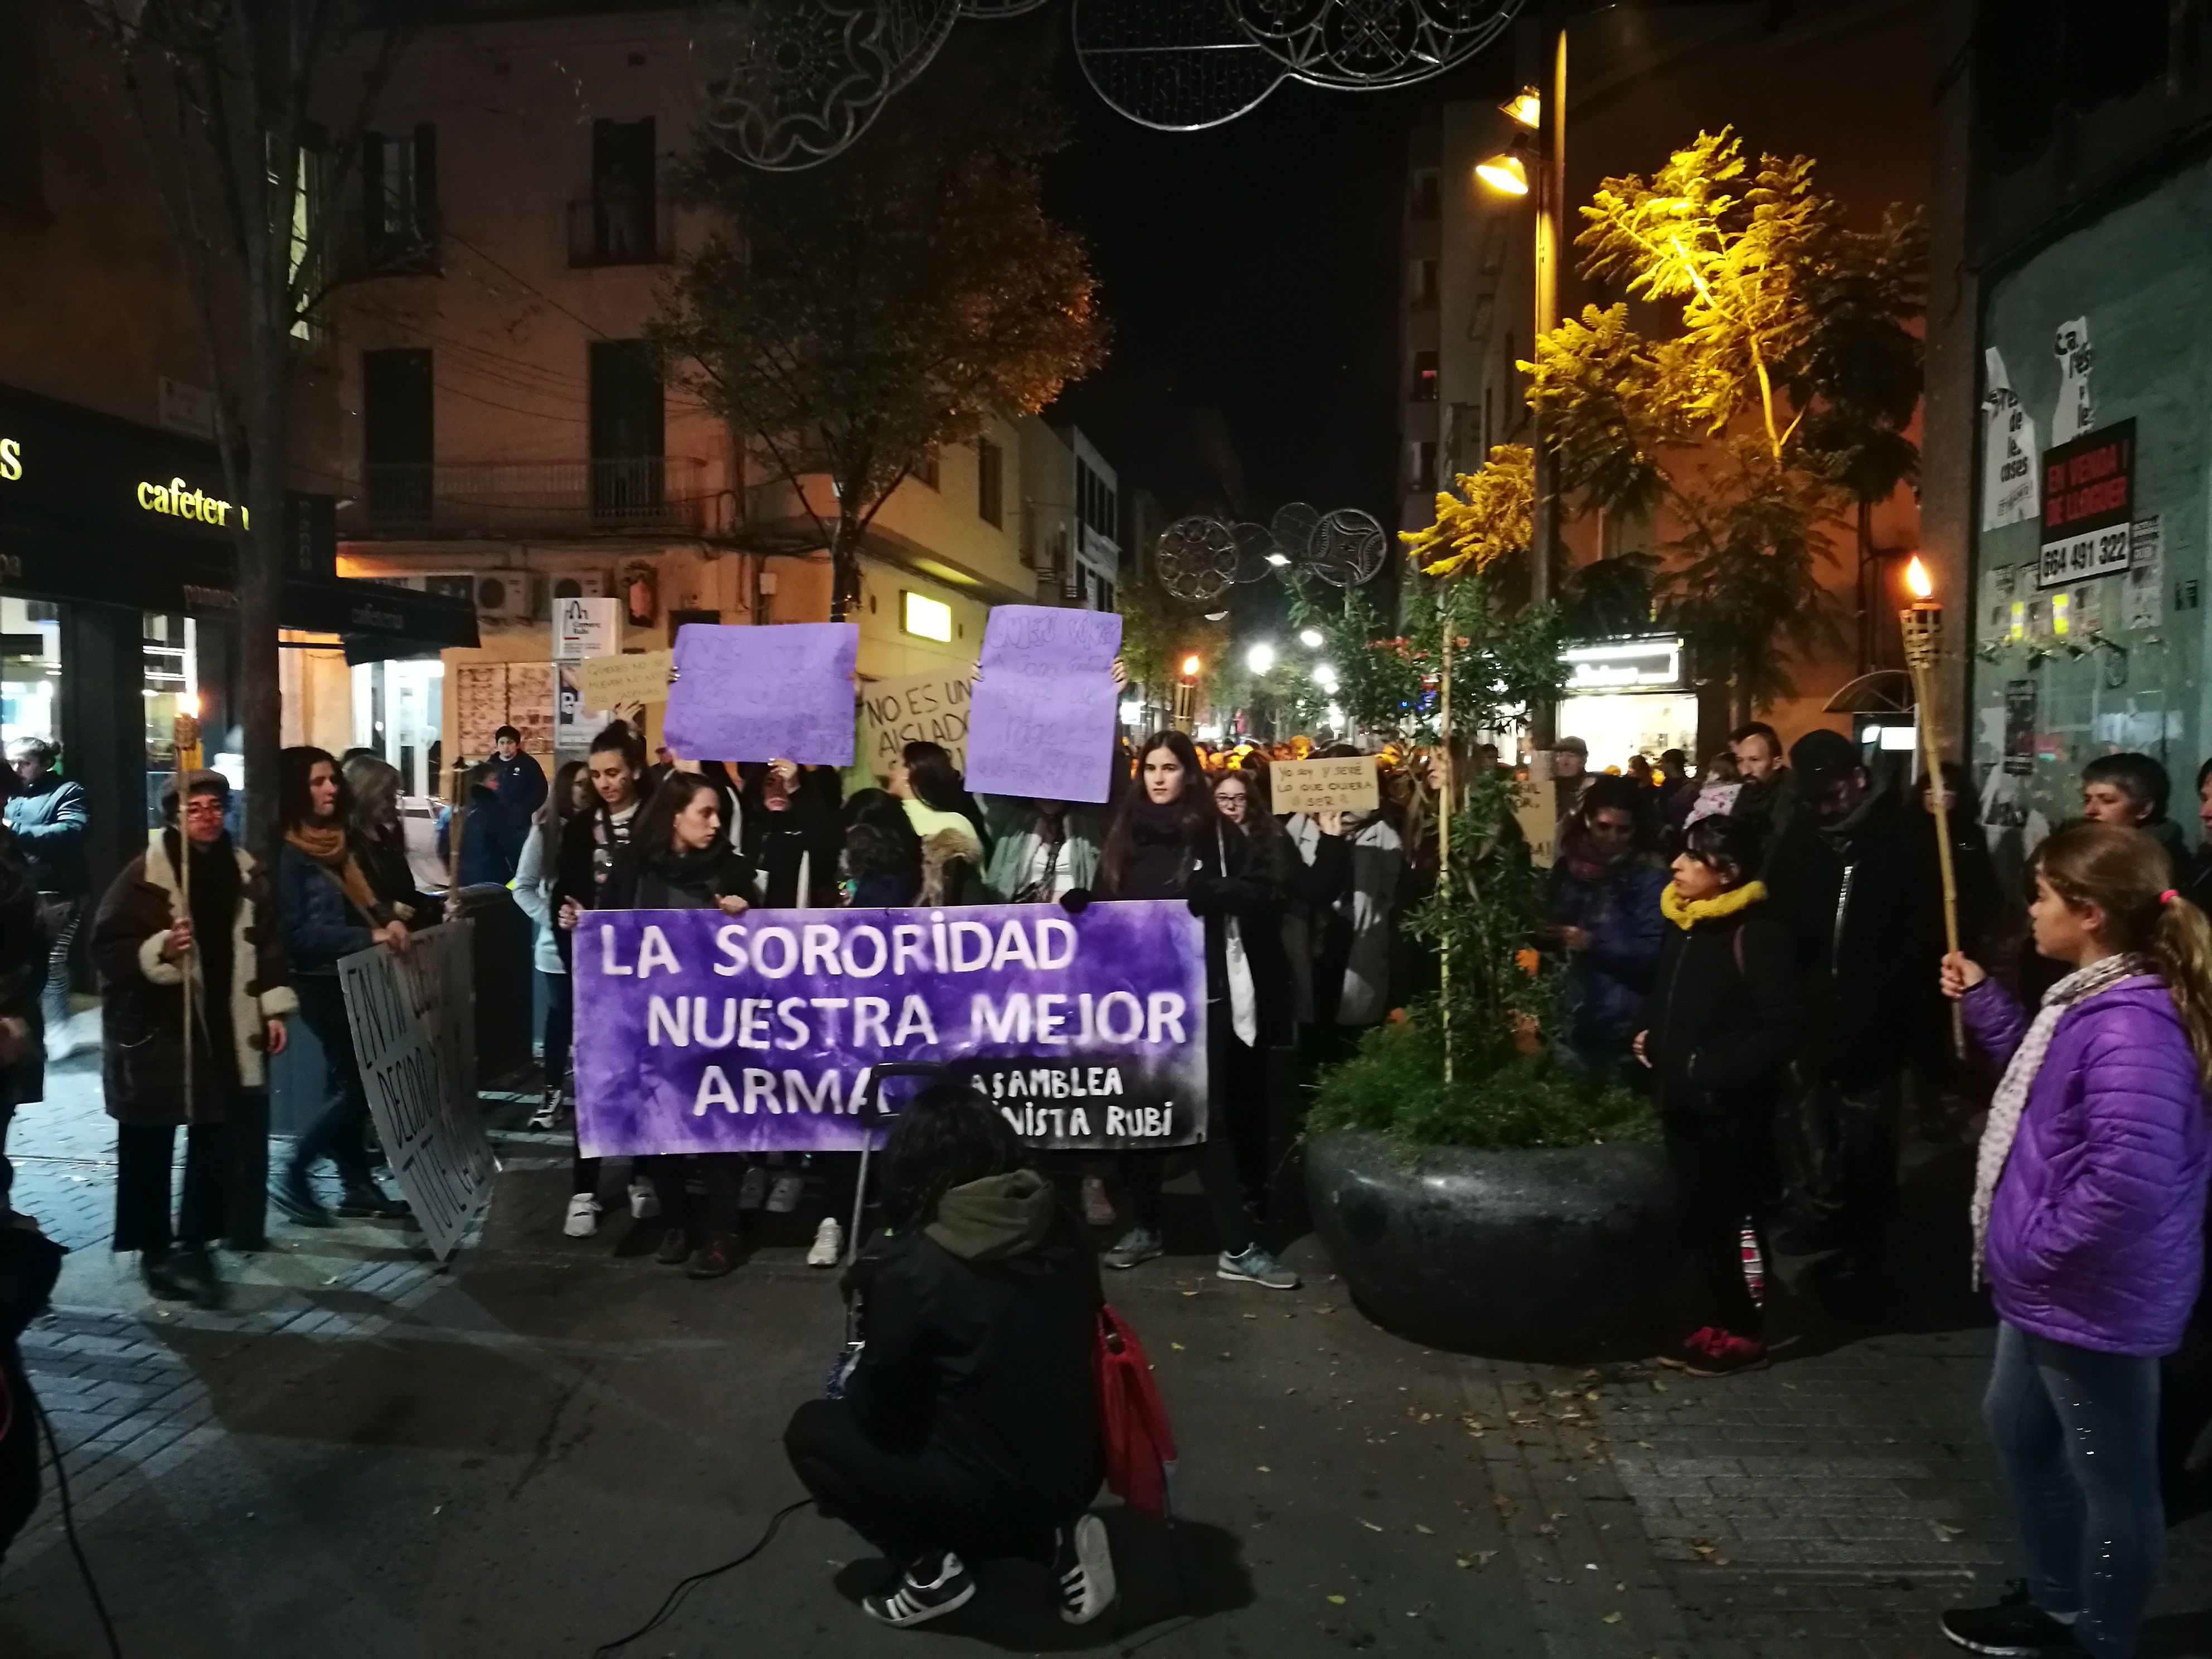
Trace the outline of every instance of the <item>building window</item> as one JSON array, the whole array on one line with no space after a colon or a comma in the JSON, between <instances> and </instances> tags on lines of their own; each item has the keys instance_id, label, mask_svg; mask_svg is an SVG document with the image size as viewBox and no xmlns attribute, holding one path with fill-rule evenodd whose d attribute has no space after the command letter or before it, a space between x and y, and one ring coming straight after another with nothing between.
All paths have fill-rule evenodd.
<instances>
[{"instance_id":1,"label":"building window","mask_svg":"<svg viewBox=\"0 0 2212 1659\"><path fill-rule=\"evenodd\" d=\"M940 642L950 642L953 637L952 614L949 605L917 592L903 590L901 595L902 629L907 634Z\"/></svg>"},{"instance_id":2,"label":"building window","mask_svg":"<svg viewBox=\"0 0 2212 1659\"><path fill-rule=\"evenodd\" d=\"M1419 221L1433 221L1439 217L1440 191L1438 169L1431 167L1416 169L1412 177L1411 217Z\"/></svg>"},{"instance_id":3,"label":"building window","mask_svg":"<svg viewBox=\"0 0 2212 1659\"><path fill-rule=\"evenodd\" d=\"M591 501L594 519L603 521L658 517L664 506L665 397L658 364L643 340L592 341L589 356L589 438Z\"/></svg>"},{"instance_id":4,"label":"building window","mask_svg":"<svg viewBox=\"0 0 2212 1659\"><path fill-rule=\"evenodd\" d=\"M1438 262L1436 258L1424 258L1411 261L1410 272L1410 302L1417 307L1431 307L1438 302Z\"/></svg>"},{"instance_id":5,"label":"building window","mask_svg":"<svg viewBox=\"0 0 2212 1659\"><path fill-rule=\"evenodd\" d=\"M1438 394L1438 353L1432 351L1419 351L1413 355L1411 394L1412 401L1430 402L1437 400Z\"/></svg>"},{"instance_id":6,"label":"building window","mask_svg":"<svg viewBox=\"0 0 2212 1659\"><path fill-rule=\"evenodd\" d=\"M649 117L629 123L601 118L592 122L591 191L587 198L570 205L570 264L580 267L665 263L673 254L662 231L657 179L655 122Z\"/></svg>"},{"instance_id":7,"label":"building window","mask_svg":"<svg viewBox=\"0 0 2212 1659\"><path fill-rule=\"evenodd\" d=\"M940 447L933 443L926 447L911 468L911 477L934 490L941 488Z\"/></svg>"},{"instance_id":8,"label":"building window","mask_svg":"<svg viewBox=\"0 0 2212 1659\"><path fill-rule=\"evenodd\" d=\"M995 526L1003 525L1003 451L989 440L978 439L976 442L978 465L978 514L983 520Z\"/></svg>"},{"instance_id":9,"label":"building window","mask_svg":"<svg viewBox=\"0 0 2212 1659\"><path fill-rule=\"evenodd\" d=\"M1412 478L1408 491L1420 495L1434 495L1437 488L1437 444L1432 441L1421 441L1412 446Z\"/></svg>"},{"instance_id":10,"label":"building window","mask_svg":"<svg viewBox=\"0 0 2212 1659\"><path fill-rule=\"evenodd\" d=\"M1078 518L1080 523L1109 542L1118 544L1118 505L1113 488L1080 457L1076 463Z\"/></svg>"},{"instance_id":11,"label":"building window","mask_svg":"<svg viewBox=\"0 0 2212 1659\"><path fill-rule=\"evenodd\" d=\"M1101 575L1097 581L1097 610L1111 612L1116 609L1115 582Z\"/></svg>"},{"instance_id":12,"label":"building window","mask_svg":"<svg viewBox=\"0 0 2212 1659\"><path fill-rule=\"evenodd\" d=\"M433 359L428 349L367 350L362 354L364 495L369 523L382 529L427 526L433 517L434 443Z\"/></svg>"},{"instance_id":13,"label":"building window","mask_svg":"<svg viewBox=\"0 0 2212 1659\"><path fill-rule=\"evenodd\" d=\"M435 128L424 123L404 135L370 133L365 136L362 153L366 254L370 270L381 274L436 271L439 268Z\"/></svg>"}]
</instances>

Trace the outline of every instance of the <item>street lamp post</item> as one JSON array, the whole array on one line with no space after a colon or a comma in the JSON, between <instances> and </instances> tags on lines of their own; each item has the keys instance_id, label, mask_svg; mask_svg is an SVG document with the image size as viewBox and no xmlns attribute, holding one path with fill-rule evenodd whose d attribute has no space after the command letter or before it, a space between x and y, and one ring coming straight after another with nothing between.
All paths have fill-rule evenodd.
<instances>
[{"instance_id":1,"label":"street lamp post","mask_svg":"<svg viewBox=\"0 0 2212 1659\"><path fill-rule=\"evenodd\" d=\"M1194 654L1185 658L1181 665L1182 676L1173 687L1173 722L1176 729L1188 735L1194 728L1198 676L1202 667L1200 659Z\"/></svg>"},{"instance_id":2,"label":"street lamp post","mask_svg":"<svg viewBox=\"0 0 2212 1659\"><path fill-rule=\"evenodd\" d=\"M1540 23L1547 86L1525 88L1500 109L1526 131L1510 149L1478 165L1477 174L1489 187L1508 195L1534 195L1533 342L1557 325L1559 314L1559 271L1565 248L1565 128L1568 71L1567 40L1563 9L1547 6ZM1550 602L1559 539L1559 515L1556 459L1542 414L1532 411L1533 489L1530 598L1538 607ZM1539 699L1531 709L1531 742L1539 753L1548 749L1555 735L1556 710L1549 699Z\"/></svg>"}]
</instances>

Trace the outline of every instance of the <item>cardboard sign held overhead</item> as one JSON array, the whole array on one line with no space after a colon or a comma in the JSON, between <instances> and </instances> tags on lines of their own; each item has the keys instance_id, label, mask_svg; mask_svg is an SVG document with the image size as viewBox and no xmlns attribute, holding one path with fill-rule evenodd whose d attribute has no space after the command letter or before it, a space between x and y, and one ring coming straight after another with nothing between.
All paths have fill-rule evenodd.
<instances>
[{"instance_id":1,"label":"cardboard sign held overhead","mask_svg":"<svg viewBox=\"0 0 2212 1659\"><path fill-rule=\"evenodd\" d=\"M956 769L966 770L970 678L965 671L873 681L863 687L865 763L877 777L889 777L890 763L908 742L924 741L938 744L949 752Z\"/></svg>"},{"instance_id":2,"label":"cardboard sign held overhead","mask_svg":"<svg viewBox=\"0 0 2212 1659\"><path fill-rule=\"evenodd\" d=\"M739 762L786 759L805 764L850 766L854 745L852 674L857 650L858 625L844 623L752 626L686 623L678 629L675 651L679 676L671 691L663 730L667 746L690 759Z\"/></svg>"},{"instance_id":3,"label":"cardboard sign held overhead","mask_svg":"<svg viewBox=\"0 0 2212 1659\"><path fill-rule=\"evenodd\" d=\"M1277 763L1267 772L1273 811L1277 814L1373 811L1379 807L1376 763L1372 757L1361 756L1310 761Z\"/></svg>"},{"instance_id":4,"label":"cardboard sign held overhead","mask_svg":"<svg viewBox=\"0 0 2212 1659\"><path fill-rule=\"evenodd\" d=\"M675 657L672 650L664 649L642 653L589 658L577 666L574 678L586 708L608 709L667 702Z\"/></svg>"}]
</instances>

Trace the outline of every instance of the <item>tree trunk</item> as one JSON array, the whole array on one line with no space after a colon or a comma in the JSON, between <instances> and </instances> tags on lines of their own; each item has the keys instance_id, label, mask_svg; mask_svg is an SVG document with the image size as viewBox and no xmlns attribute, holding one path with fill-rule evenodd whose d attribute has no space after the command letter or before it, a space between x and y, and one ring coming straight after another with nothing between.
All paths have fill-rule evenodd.
<instances>
[{"instance_id":1,"label":"tree trunk","mask_svg":"<svg viewBox=\"0 0 2212 1659\"><path fill-rule=\"evenodd\" d=\"M843 621L856 614L860 594L860 550L863 537L863 526L848 507L842 507L832 542L833 589L830 611L830 621Z\"/></svg>"},{"instance_id":2,"label":"tree trunk","mask_svg":"<svg viewBox=\"0 0 2212 1659\"><path fill-rule=\"evenodd\" d=\"M249 335L248 532L240 538L237 575L240 605L238 659L246 773L247 843L253 854L271 867L282 835L278 778L282 732L279 627L285 564L285 434L289 398L289 336L272 321L265 259L254 259L249 270L252 309Z\"/></svg>"}]
</instances>

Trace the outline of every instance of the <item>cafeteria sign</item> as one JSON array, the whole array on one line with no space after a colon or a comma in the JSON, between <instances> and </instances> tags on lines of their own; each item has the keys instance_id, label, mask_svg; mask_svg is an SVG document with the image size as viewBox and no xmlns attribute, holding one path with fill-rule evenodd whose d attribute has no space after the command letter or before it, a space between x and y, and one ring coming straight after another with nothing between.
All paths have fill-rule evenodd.
<instances>
[{"instance_id":1,"label":"cafeteria sign","mask_svg":"<svg viewBox=\"0 0 2212 1659\"><path fill-rule=\"evenodd\" d=\"M2131 564L2136 422L2130 418L2044 451L2042 507L2038 587L2049 588L2126 571Z\"/></svg>"}]
</instances>

